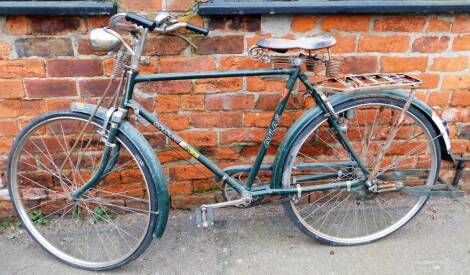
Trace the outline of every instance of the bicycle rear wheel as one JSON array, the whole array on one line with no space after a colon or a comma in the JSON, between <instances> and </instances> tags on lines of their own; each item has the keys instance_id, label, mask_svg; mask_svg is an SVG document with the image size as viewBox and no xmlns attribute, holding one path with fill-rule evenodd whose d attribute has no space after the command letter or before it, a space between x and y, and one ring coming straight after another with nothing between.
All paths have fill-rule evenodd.
<instances>
[{"instance_id":1,"label":"bicycle rear wheel","mask_svg":"<svg viewBox=\"0 0 470 275\"><path fill-rule=\"evenodd\" d=\"M114 167L109 167L99 184L77 200L71 200L70 194L85 183L91 177L101 158L104 146L101 140L102 120L95 118L86 127L85 133L78 141L75 150L71 150L88 119L87 115L64 111L46 114L36 119L23 129L16 140L9 158L9 190L11 199L24 227L41 247L60 260L75 267L91 270L104 270L119 267L137 258L150 244L158 213L155 186L147 165L142 163L143 158L132 142L120 133L117 136L116 146L121 149L114 151L113 157L117 160Z\"/></svg>"},{"instance_id":2,"label":"bicycle rear wheel","mask_svg":"<svg viewBox=\"0 0 470 275\"><path fill-rule=\"evenodd\" d=\"M416 107L411 106L405 115L405 120L399 127L398 133L385 153L376 177L372 180L381 188L381 192L373 192L365 186L358 189L340 189L314 192L304 195L298 200L289 200L285 205L288 214L296 225L307 235L324 243L335 245L354 245L368 243L388 235L403 226L416 215L428 199L428 195L416 196L399 191L400 186L433 185L438 176L440 157L439 137L429 121ZM299 135L290 149L284 168L282 181L283 187L295 187L298 183L304 186L351 181L364 177L362 172L344 149L325 118L320 116L310 122ZM393 98L378 97L354 100L334 107L339 117L341 129L370 172L375 165L376 156L383 149L392 127L396 125L404 106L404 102Z\"/></svg>"}]
</instances>

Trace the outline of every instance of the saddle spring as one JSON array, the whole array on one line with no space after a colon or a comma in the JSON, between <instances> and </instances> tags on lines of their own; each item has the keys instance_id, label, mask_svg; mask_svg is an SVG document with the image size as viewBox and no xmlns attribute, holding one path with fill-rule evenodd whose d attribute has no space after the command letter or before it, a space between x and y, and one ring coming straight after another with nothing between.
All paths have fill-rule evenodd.
<instances>
[{"instance_id":1,"label":"saddle spring","mask_svg":"<svg viewBox=\"0 0 470 275\"><path fill-rule=\"evenodd\" d=\"M253 46L255 47L250 48L249 53L250 58L257 60L263 61L264 63L283 64L291 64L297 66L304 64L306 65L306 69L317 74L324 70L325 76L334 78L340 74L340 68L342 63L337 60L333 59L329 50L327 54L313 54L309 51L308 55L302 53L298 55L269 55L263 48L258 46Z\"/></svg>"}]
</instances>

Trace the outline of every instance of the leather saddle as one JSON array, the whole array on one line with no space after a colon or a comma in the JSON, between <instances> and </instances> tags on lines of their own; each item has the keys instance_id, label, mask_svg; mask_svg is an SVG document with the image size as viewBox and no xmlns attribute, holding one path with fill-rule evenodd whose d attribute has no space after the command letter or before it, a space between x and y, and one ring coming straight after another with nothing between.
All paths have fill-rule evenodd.
<instances>
[{"instance_id":1,"label":"leather saddle","mask_svg":"<svg viewBox=\"0 0 470 275\"><path fill-rule=\"evenodd\" d=\"M283 39L273 38L263 39L256 42L257 46L277 52L284 53L291 49L316 50L326 48L330 48L336 44L335 38L330 35L322 35L313 37L305 38L301 38L293 40L291 39Z\"/></svg>"}]
</instances>

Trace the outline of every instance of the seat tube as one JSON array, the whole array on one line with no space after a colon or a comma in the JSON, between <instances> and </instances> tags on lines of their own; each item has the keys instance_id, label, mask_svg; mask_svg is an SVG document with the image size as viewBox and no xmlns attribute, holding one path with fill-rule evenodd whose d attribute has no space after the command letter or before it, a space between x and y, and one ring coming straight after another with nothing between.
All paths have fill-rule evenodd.
<instances>
[{"instance_id":1,"label":"seat tube","mask_svg":"<svg viewBox=\"0 0 470 275\"><path fill-rule=\"evenodd\" d=\"M307 76L304 74L300 74L299 78L300 78L303 84L307 87L308 91L315 101L317 105L321 108L327 119L330 126L333 130L338 139L344 148L348 153L352 159L356 162L363 173L366 177L369 175L369 171L363 162L352 147L347 138L339 128L337 121L337 116L332 107L324 95L317 92L314 88L309 82Z\"/></svg>"},{"instance_id":2,"label":"seat tube","mask_svg":"<svg viewBox=\"0 0 470 275\"><path fill-rule=\"evenodd\" d=\"M282 95L282 97L278 104L276 108L267 132L261 145L259 150L255 161L248 177L246 187L249 190L251 190L254 180L258 173L263 160L271 142L280 119L287 104L289 98L291 94L300 72L300 67L297 67L297 70L290 74L286 86L285 90Z\"/></svg>"}]
</instances>

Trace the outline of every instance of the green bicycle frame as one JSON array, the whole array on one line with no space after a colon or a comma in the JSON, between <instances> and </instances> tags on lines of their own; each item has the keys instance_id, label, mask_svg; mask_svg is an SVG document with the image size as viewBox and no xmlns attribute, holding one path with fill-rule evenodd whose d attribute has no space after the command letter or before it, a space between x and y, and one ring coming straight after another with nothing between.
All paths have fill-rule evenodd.
<instances>
[{"instance_id":1,"label":"green bicycle frame","mask_svg":"<svg viewBox=\"0 0 470 275\"><path fill-rule=\"evenodd\" d=\"M334 118L335 114L314 88L308 81L307 76L301 71L299 67L295 66L288 68L280 68L256 70L227 71L215 72L179 73L157 74L139 75L137 71L132 70L128 71L128 80L120 107L126 109L133 109L139 118L145 120L159 130L171 140L177 144L216 175L216 177L226 183L239 193L250 192L252 196L261 196L278 194L283 195L305 192L358 187L365 184L365 179L359 180L340 182L319 185L294 188L287 188L275 189L272 184L252 190L254 180L260 170L268 148L284 111L297 79L304 83L309 93L324 113L341 143L354 161L349 164L349 168L355 162L365 175L369 173L339 128ZM243 186L200 152L165 125L155 116L144 108L133 99L134 88L136 84L148 82L180 80L236 77L257 76L273 76L280 75L288 76L285 91L275 110L271 122L260 147L254 163L250 170L246 186ZM74 193L75 199L99 183L100 175L95 175L88 183ZM104 156L97 171L102 174L108 164L111 149L107 148ZM338 177L336 173L322 175L321 179ZM111 127L109 137L114 138L115 133ZM307 176L304 181L315 179ZM114 141L108 138L108 142Z\"/></svg>"}]
</instances>

